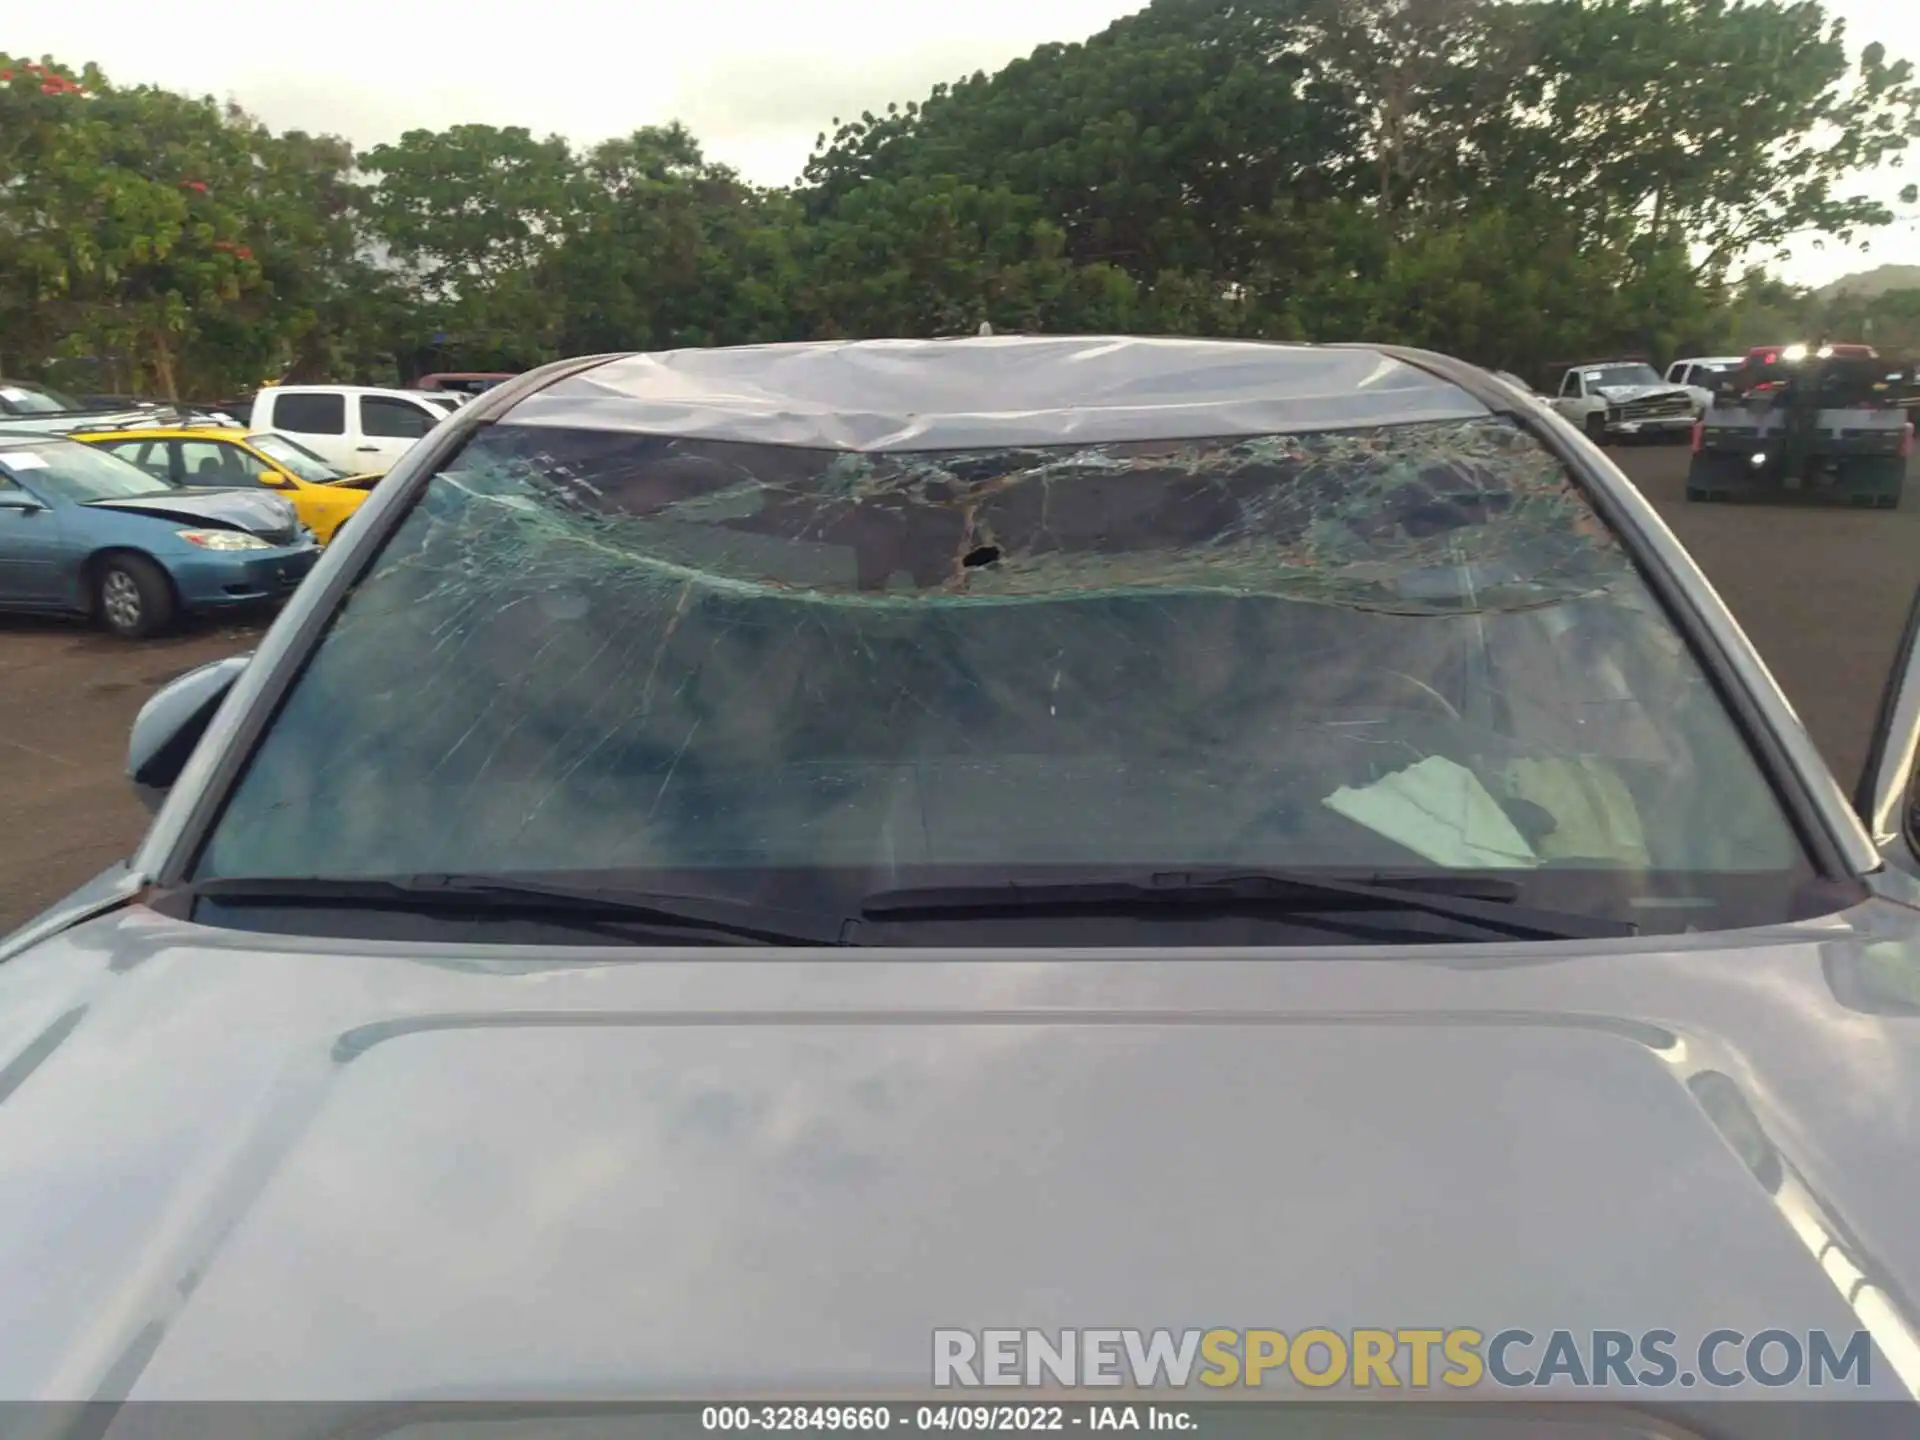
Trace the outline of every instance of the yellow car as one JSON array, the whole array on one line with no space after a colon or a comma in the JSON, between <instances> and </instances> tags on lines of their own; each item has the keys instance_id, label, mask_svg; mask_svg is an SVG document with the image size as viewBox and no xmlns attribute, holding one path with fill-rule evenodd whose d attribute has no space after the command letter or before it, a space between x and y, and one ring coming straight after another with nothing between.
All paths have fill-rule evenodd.
<instances>
[{"instance_id":1,"label":"yellow car","mask_svg":"<svg viewBox=\"0 0 1920 1440\"><path fill-rule=\"evenodd\" d=\"M201 425L183 426L142 426L75 432L70 438L98 447L160 478L181 485L230 488L260 487L276 490L292 503L300 520L324 546L344 521L363 503L379 476L349 476L306 448L278 433Z\"/></svg>"}]
</instances>

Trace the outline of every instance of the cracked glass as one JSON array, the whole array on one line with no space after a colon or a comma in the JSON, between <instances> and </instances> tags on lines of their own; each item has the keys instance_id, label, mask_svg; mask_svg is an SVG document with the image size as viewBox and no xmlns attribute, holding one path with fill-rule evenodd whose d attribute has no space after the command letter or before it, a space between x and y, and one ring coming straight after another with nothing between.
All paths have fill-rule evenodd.
<instances>
[{"instance_id":1,"label":"cracked glass","mask_svg":"<svg viewBox=\"0 0 1920 1440\"><path fill-rule=\"evenodd\" d=\"M1718 696L1620 544L1555 457L1510 421L1489 418L1283 435L931 453L868 454L510 424L488 427L428 485L344 601L265 734L200 855L200 877L389 875L439 871L671 877L675 888L764 897L780 876L838 877L836 894L943 878L1218 865L1405 872L1501 869L1559 900L1657 929L1767 921L1809 869L1777 799Z\"/></svg>"}]
</instances>

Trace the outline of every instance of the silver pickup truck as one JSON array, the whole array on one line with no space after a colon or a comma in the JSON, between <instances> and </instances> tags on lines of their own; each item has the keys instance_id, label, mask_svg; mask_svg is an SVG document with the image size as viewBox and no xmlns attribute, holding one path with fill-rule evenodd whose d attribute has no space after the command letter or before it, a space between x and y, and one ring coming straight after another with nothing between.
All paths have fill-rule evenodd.
<instances>
[{"instance_id":1,"label":"silver pickup truck","mask_svg":"<svg viewBox=\"0 0 1920 1440\"><path fill-rule=\"evenodd\" d=\"M1552 408L1571 422L1582 427L1596 443L1633 438L1677 440L1690 434L1700 407L1687 387L1668 383L1650 365L1639 361L1601 361L1566 367L1549 402Z\"/></svg>"}]
</instances>

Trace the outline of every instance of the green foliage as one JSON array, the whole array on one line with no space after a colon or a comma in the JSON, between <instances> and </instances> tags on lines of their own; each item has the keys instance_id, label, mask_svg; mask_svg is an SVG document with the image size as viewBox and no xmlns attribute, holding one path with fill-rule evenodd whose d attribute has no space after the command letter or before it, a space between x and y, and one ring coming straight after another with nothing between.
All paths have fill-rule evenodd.
<instances>
[{"instance_id":1,"label":"green foliage","mask_svg":"<svg viewBox=\"0 0 1920 1440\"><path fill-rule=\"evenodd\" d=\"M42 61L0 57L0 373L36 375L91 365L89 386L215 397L271 377L391 382L424 369L519 369L563 354L846 336L1013 330L1198 333L1309 340L1369 338L1422 345L1519 372L1572 353L1713 349L1821 331L1920 349L1920 291L1814 297L1771 282L1755 266L1827 237L1858 240L1893 218L1888 206L1852 192L1864 170L1897 167L1920 130L1920 86L1879 44L1855 50L1818 4L1781 0L1158 0L1082 43L1048 45L998 71L936 87L927 99L832 126L792 189L763 190L709 159L682 125L648 127L585 149L522 129L473 124L410 133L358 156L336 137L272 133L235 109Z\"/></svg>"}]
</instances>

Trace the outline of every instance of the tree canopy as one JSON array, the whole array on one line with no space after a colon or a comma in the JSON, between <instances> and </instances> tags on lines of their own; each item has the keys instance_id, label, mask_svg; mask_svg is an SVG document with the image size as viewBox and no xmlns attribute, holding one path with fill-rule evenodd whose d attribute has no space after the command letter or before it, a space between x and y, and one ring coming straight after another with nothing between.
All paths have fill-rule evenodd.
<instances>
[{"instance_id":1,"label":"tree canopy","mask_svg":"<svg viewBox=\"0 0 1920 1440\"><path fill-rule=\"evenodd\" d=\"M675 122L589 145L478 123L411 132L359 154L338 138L273 132L229 105L111 81L94 66L0 56L0 374L204 399L274 378L392 381L430 369L522 368L563 354L835 336L952 334L977 328L1180 333L1412 342L1520 372L1569 353L1723 348L1757 327L1873 329L1881 346L1919 343L1920 296L1811 296L1767 279L1765 264L1832 237L1861 244L1894 213L1862 190L1862 173L1900 166L1920 130L1920 92L1909 64L1850 37L1809 0L1158 0L1082 43L1055 44L902 105L832 123L792 187L749 185Z\"/></svg>"}]
</instances>

